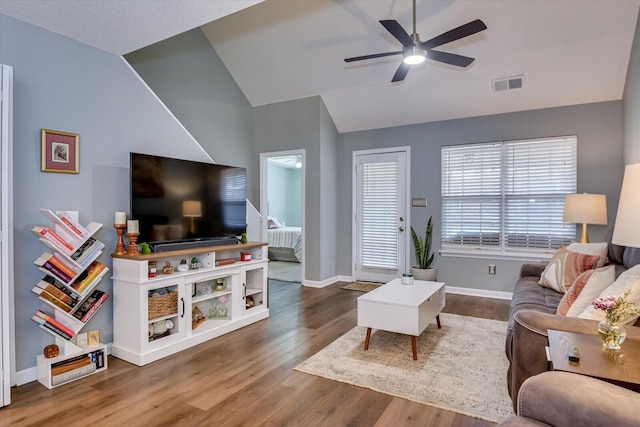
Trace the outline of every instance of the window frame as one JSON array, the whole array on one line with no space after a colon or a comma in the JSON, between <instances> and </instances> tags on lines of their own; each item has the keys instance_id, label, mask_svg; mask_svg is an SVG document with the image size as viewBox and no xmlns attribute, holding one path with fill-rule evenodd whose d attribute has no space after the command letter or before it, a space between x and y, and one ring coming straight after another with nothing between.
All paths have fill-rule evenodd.
<instances>
[{"instance_id":1,"label":"window frame","mask_svg":"<svg viewBox=\"0 0 640 427\"><path fill-rule=\"evenodd\" d=\"M529 139L510 140L447 146L441 146L441 211L442 219L440 256L448 256L532 261L547 261L558 247L576 240L576 228L574 224L561 225L557 220L559 215L558 209L563 210L565 195L576 193L577 187L577 135L567 135L563 136ZM510 227L507 222L508 202L533 196L545 197L550 207L555 207L554 215L556 219L550 227L546 228L549 247L541 248L514 245L509 247L507 229L520 228L516 221ZM566 181L560 186L561 192L556 191L534 193L534 189L539 191L539 185L527 185L522 191L514 193L515 183L513 153L517 153L518 147L533 147L532 154L525 152L525 159L540 160L540 155L534 152L539 149L554 149L553 142L562 142L562 146L557 146L555 156L564 155L572 162L566 167L560 168ZM447 238L447 210L450 219L456 208L451 206L453 201L459 201L461 206L457 212L460 216L459 222L452 220L455 229L457 224L462 231L465 225L463 210L469 207L463 205L465 201L477 200L476 209L483 209L482 202L487 203L491 199L499 199L498 218L486 225L484 217L479 217L476 222L480 224L476 243L451 243L451 227ZM478 185L476 190L465 191L466 184L455 184L453 173L464 174L465 170L459 160L452 174L449 162L458 150L462 152L483 154L482 163L475 171L484 178L477 181L483 183L485 174L490 191L484 191L484 184ZM481 243L489 229L498 230L497 245L494 237L493 246ZM541 225L524 226L526 239L530 238L532 230ZM525 211L539 214L540 210L528 209L525 205ZM506 190L508 178L512 178L510 191ZM493 171L499 162L499 172ZM499 150L499 161L494 157ZM557 246L552 243L555 239L559 240ZM562 209L558 204L562 198ZM511 159L512 163L507 163L507 158ZM539 143L546 145L537 147Z\"/></svg>"}]
</instances>

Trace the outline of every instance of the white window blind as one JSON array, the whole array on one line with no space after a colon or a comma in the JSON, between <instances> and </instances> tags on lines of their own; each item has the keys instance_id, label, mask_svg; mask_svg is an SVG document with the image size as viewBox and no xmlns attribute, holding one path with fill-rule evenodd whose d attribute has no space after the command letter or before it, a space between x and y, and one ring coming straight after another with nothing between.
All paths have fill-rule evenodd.
<instances>
[{"instance_id":1,"label":"white window blind","mask_svg":"<svg viewBox=\"0 0 640 427\"><path fill-rule=\"evenodd\" d=\"M222 171L220 186L221 199L223 202L222 211L223 221L226 227L233 228L242 228L246 223L246 174L244 169L238 168L230 168Z\"/></svg>"},{"instance_id":2,"label":"white window blind","mask_svg":"<svg viewBox=\"0 0 640 427\"><path fill-rule=\"evenodd\" d=\"M362 196L361 221L362 233L361 262L363 267L371 268L398 269L398 233L397 228L399 183L399 168L397 162L380 162L362 164Z\"/></svg>"},{"instance_id":3,"label":"white window blind","mask_svg":"<svg viewBox=\"0 0 640 427\"><path fill-rule=\"evenodd\" d=\"M575 239L575 224L562 223L565 195L576 192L577 156L577 142L575 136L442 147L442 248L483 249L504 252L532 252L557 248Z\"/></svg>"}]
</instances>

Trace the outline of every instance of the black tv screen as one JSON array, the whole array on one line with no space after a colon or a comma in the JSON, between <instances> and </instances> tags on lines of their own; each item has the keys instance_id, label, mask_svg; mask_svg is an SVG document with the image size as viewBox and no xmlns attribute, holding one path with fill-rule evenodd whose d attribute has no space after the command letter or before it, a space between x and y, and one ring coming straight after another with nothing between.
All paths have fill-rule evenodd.
<instances>
[{"instance_id":1,"label":"black tv screen","mask_svg":"<svg viewBox=\"0 0 640 427\"><path fill-rule=\"evenodd\" d=\"M145 242L182 241L237 236L246 231L246 168L176 159L137 153L130 153L131 217L139 221L139 243Z\"/></svg>"}]
</instances>

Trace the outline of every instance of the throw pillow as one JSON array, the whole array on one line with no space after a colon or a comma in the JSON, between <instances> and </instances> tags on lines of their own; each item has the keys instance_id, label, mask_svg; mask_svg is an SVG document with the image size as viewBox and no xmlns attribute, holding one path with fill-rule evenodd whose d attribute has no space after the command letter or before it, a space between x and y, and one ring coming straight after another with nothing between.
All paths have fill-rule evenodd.
<instances>
[{"instance_id":1,"label":"throw pillow","mask_svg":"<svg viewBox=\"0 0 640 427\"><path fill-rule=\"evenodd\" d=\"M570 317L578 317L594 299L598 297L602 291L611 285L615 280L615 267L612 265L597 269L589 270L580 274L563 297L558 305L557 314Z\"/></svg>"},{"instance_id":2,"label":"throw pillow","mask_svg":"<svg viewBox=\"0 0 640 427\"><path fill-rule=\"evenodd\" d=\"M572 243L567 246L567 250L584 254L593 255L597 255L600 257L596 266L596 268L602 267L606 264L608 249L608 245L605 241L600 243Z\"/></svg>"},{"instance_id":3,"label":"throw pillow","mask_svg":"<svg viewBox=\"0 0 640 427\"><path fill-rule=\"evenodd\" d=\"M561 293L565 293L569 287L582 272L592 269L597 263L600 257L596 255L588 255L570 251L561 246L555 253L547 266L542 273L539 284L543 286L554 290Z\"/></svg>"},{"instance_id":4,"label":"throw pillow","mask_svg":"<svg viewBox=\"0 0 640 427\"><path fill-rule=\"evenodd\" d=\"M640 265L636 265L622 273L614 283L602 291L597 297L605 297L611 295L622 296L627 290L631 290L629 297L630 300L635 302L636 306L640 308ZM605 316L605 312L602 310L596 309L589 304L586 308L578 317L596 320L602 320ZM634 317L624 320L624 323L633 323L638 319L638 315Z\"/></svg>"}]
</instances>

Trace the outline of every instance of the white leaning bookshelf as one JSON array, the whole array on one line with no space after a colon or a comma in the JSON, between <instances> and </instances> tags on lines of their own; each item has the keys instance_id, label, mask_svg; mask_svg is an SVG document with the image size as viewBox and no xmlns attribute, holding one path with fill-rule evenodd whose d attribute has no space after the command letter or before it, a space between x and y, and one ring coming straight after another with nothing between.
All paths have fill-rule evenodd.
<instances>
[{"instance_id":1,"label":"white leaning bookshelf","mask_svg":"<svg viewBox=\"0 0 640 427\"><path fill-rule=\"evenodd\" d=\"M114 333L112 355L137 365L141 366L264 319L269 316L268 304L266 243L260 242L243 243L136 255L113 255ZM163 275L161 266L166 262L178 267L183 259L189 263L196 256L200 267ZM149 278L149 269L152 262L158 263L156 276ZM218 280L224 283L224 288L216 291L215 284ZM241 253L250 254L251 260L241 261ZM223 265L221 260L231 262Z\"/></svg>"},{"instance_id":2,"label":"white leaning bookshelf","mask_svg":"<svg viewBox=\"0 0 640 427\"><path fill-rule=\"evenodd\" d=\"M107 369L107 349L104 344L96 343L92 346L78 345L77 336L91 318L101 307L108 295L96 288L109 269L97 260L105 246L93 237L103 224L93 222L84 227L77 222L76 216L69 212L61 212L57 214L47 209L41 209L41 213L54 227L42 226L34 227L34 235L45 228L44 234L39 234L39 239L49 250L34 262L45 276L32 290L47 307L32 316L41 329L52 335L59 350L58 356L49 359L42 355L37 356L37 377L39 382L48 388L53 388ZM51 235L51 231L69 245L56 244L56 239L46 237Z\"/></svg>"}]
</instances>

